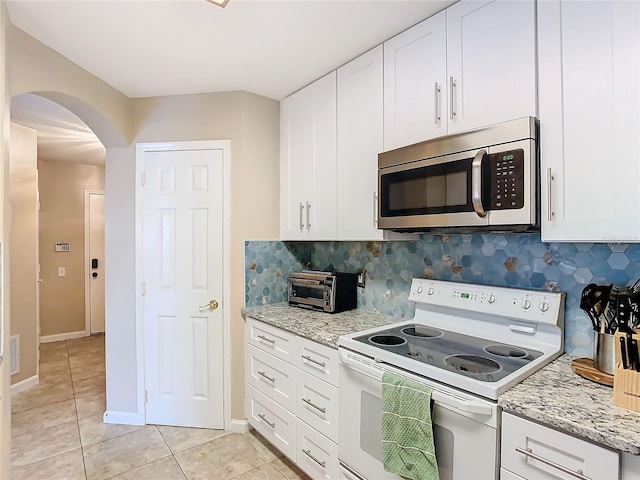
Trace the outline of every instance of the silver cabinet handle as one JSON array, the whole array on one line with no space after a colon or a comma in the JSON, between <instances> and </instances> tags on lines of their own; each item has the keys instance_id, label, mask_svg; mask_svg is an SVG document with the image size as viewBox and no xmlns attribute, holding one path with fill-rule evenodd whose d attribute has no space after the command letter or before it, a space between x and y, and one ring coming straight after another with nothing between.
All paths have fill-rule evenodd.
<instances>
[{"instance_id":1,"label":"silver cabinet handle","mask_svg":"<svg viewBox=\"0 0 640 480\"><path fill-rule=\"evenodd\" d=\"M301 201L299 204L299 214L300 230L303 231L304 227L303 214L304 210L304 206Z\"/></svg>"},{"instance_id":2,"label":"silver cabinet handle","mask_svg":"<svg viewBox=\"0 0 640 480\"><path fill-rule=\"evenodd\" d=\"M476 154L472 163L472 202L475 213L481 218L483 218L487 216L482 204L481 188L482 182L482 162L484 157L487 153L485 149L481 149Z\"/></svg>"},{"instance_id":3,"label":"silver cabinet handle","mask_svg":"<svg viewBox=\"0 0 640 480\"><path fill-rule=\"evenodd\" d=\"M434 122L437 126L439 124L441 119L440 110L439 105L440 107L440 94L441 90L439 85L437 81L434 84L434 110L435 114L434 118Z\"/></svg>"},{"instance_id":4,"label":"silver cabinet handle","mask_svg":"<svg viewBox=\"0 0 640 480\"><path fill-rule=\"evenodd\" d=\"M551 467L561 471L576 478L583 480L590 480L589 477L584 476L581 469L574 471L568 468L546 459L537 455L533 453L531 448L523 449L519 447L515 447L515 451L527 457L531 457L533 459Z\"/></svg>"},{"instance_id":5,"label":"silver cabinet handle","mask_svg":"<svg viewBox=\"0 0 640 480\"><path fill-rule=\"evenodd\" d=\"M266 423L272 428L275 428L275 422L269 422L264 414L258 414L258 417L264 421Z\"/></svg>"},{"instance_id":6,"label":"silver cabinet handle","mask_svg":"<svg viewBox=\"0 0 640 480\"><path fill-rule=\"evenodd\" d=\"M316 405L309 399L302 398L301 400L305 403L309 405L314 408L323 413L326 413L326 408L324 407L320 407Z\"/></svg>"},{"instance_id":7,"label":"silver cabinet handle","mask_svg":"<svg viewBox=\"0 0 640 480\"><path fill-rule=\"evenodd\" d=\"M551 168L547 168L547 179L548 213L548 220L550 223L553 219L554 213L552 207L552 183L555 179L552 173Z\"/></svg>"},{"instance_id":8,"label":"silver cabinet handle","mask_svg":"<svg viewBox=\"0 0 640 480\"><path fill-rule=\"evenodd\" d=\"M377 216L377 207L378 197L377 192L373 191L373 228L377 228L378 221Z\"/></svg>"},{"instance_id":9,"label":"silver cabinet handle","mask_svg":"<svg viewBox=\"0 0 640 480\"><path fill-rule=\"evenodd\" d=\"M308 450L302 449L301 451L324 469L326 467L326 463L327 462L318 460L314 455L312 455L310 450Z\"/></svg>"},{"instance_id":10,"label":"silver cabinet handle","mask_svg":"<svg viewBox=\"0 0 640 480\"><path fill-rule=\"evenodd\" d=\"M306 204L306 212L307 230L309 231L311 227L310 218L310 210L311 206L309 202L305 202Z\"/></svg>"},{"instance_id":11,"label":"silver cabinet handle","mask_svg":"<svg viewBox=\"0 0 640 480\"><path fill-rule=\"evenodd\" d=\"M258 338L262 340L270 343L275 344L276 340L272 339L269 338L263 335L257 335Z\"/></svg>"},{"instance_id":12,"label":"silver cabinet handle","mask_svg":"<svg viewBox=\"0 0 640 480\"><path fill-rule=\"evenodd\" d=\"M321 362L314 359L307 355L302 355L301 357L306 360L322 367L324 367L327 365L323 362Z\"/></svg>"},{"instance_id":13,"label":"silver cabinet handle","mask_svg":"<svg viewBox=\"0 0 640 480\"><path fill-rule=\"evenodd\" d=\"M258 371L257 373L264 378L268 380L273 383L275 383L276 378L267 376L264 371Z\"/></svg>"},{"instance_id":14,"label":"silver cabinet handle","mask_svg":"<svg viewBox=\"0 0 640 480\"><path fill-rule=\"evenodd\" d=\"M450 119L453 120L456 114L455 111L455 92L456 82L453 76L450 76L449 81L450 103Z\"/></svg>"}]
</instances>

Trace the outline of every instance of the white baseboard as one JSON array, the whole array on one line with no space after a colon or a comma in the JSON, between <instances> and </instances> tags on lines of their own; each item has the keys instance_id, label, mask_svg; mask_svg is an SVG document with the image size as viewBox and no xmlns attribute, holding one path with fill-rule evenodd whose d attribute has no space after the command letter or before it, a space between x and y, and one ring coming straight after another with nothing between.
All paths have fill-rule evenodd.
<instances>
[{"instance_id":1,"label":"white baseboard","mask_svg":"<svg viewBox=\"0 0 640 480\"><path fill-rule=\"evenodd\" d=\"M109 424L139 425L145 425L145 420L144 416L134 412L126 412L110 411L106 411L103 415L103 422Z\"/></svg>"},{"instance_id":2,"label":"white baseboard","mask_svg":"<svg viewBox=\"0 0 640 480\"><path fill-rule=\"evenodd\" d=\"M78 331L74 332L44 336L40 336L40 343L47 343L61 341L66 340L70 340L84 337L89 336L86 331Z\"/></svg>"},{"instance_id":3,"label":"white baseboard","mask_svg":"<svg viewBox=\"0 0 640 480\"><path fill-rule=\"evenodd\" d=\"M11 394L12 396L29 388L35 386L39 384L39 378L38 374L11 385Z\"/></svg>"},{"instance_id":4,"label":"white baseboard","mask_svg":"<svg viewBox=\"0 0 640 480\"><path fill-rule=\"evenodd\" d=\"M232 419L231 419L228 430L232 432L233 433L245 433L249 431L249 425L247 421L248 420Z\"/></svg>"}]
</instances>

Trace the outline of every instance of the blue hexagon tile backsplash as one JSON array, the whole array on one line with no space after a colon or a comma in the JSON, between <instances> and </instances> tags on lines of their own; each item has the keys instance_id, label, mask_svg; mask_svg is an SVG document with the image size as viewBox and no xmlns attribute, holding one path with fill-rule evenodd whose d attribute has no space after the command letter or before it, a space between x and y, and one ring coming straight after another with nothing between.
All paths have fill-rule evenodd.
<instances>
[{"instance_id":1,"label":"blue hexagon tile backsplash","mask_svg":"<svg viewBox=\"0 0 640 480\"><path fill-rule=\"evenodd\" d=\"M347 272L356 272L366 268L366 288L359 289L358 308L375 311L403 319L413 317L414 312L408 297L412 277L502 286L567 292L565 319L565 351L578 356L592 356L593 336L590 322L579 308L580 293L587 283L612 283L617 286L630 285L640 277L640 244L542 243L539 234L507 234L457 235L421 235L416 242L305 242L245 241L246 284L246 306L286 302L286 281L288 272L303 269L331 270Z\"/></svg>"}]
</instances>

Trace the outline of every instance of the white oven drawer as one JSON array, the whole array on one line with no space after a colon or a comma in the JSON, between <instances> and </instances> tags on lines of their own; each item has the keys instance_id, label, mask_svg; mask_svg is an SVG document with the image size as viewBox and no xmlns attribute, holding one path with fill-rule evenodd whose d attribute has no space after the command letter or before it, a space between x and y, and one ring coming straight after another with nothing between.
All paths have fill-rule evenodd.
<instances>
[{"instance_id":1,"label":"white oven drawer","mask_svg":"<svg viewBox=\"0 0 640 480\"><path fill-rule=\"evenodd\" d=\"M296 413L297 417L303 420L333 441L338 442L338 421L339 389L315 377L299 370L297 382L297 392Z\"/></svg>"},{"instance_id":2,"label":"white oven drawer","mask_svg":"<svg viewBox=\"0 0 640 480\"><path fill-rule=\"evenodd\" d=\"M338 455L338 445L330 440L298 418L297 429L296 463L305 473L315 480L340 479L340 474Z\"/></svg>"},{"instance_id":3,"label":"white oven drawer","mask_svg":"<svg viewBox=\"0 0 640 480\"><path fill-rule=\"evenodd\" d=\"M619 478L619 453L510 414L503 412L501 467L514 474L529 480L556 479L574 480L579 477L563 472L564 468L590 479L614 480Z\"/></svg>"},{"instance_id":4,"label":"white oven drawer","mask_svg":"<svg viewBox=\"0 0 640 480\"><path fill-rule=\"evenodd\" d=\"M297 346L296 364L299 369L317 377L335 386L339 385L339 363L337 350L300 337L299 336Z\"/></svg>"},{"instance_id":5,"label":"white oven drawer","mask_svg":"<svg viewBox=\"0 0 640 480\"><path fill-rule=\"evenodd\" d=\"M247 379L248 383L288 410L294 412L296 408L296 380L297 370L294 365L288 363L252 345L247 345Z\"/></svg>"},{"instance_id":6,"label":"white oven drawer","mask_svg":"<svg viewBox=\"0 0 640 480\"><path fill-rule=\"evenodd\" d=\"M296 416L261 393L250 385L247 385L247 413L248 423L254 427L261 435L288 457L295 462L296 456Z\"/></svg>"},{"instance_id":7,"label":"white oven drawer","mask_svg":"<svg viewBox=\"0 0 640 480\"><path fill-rule=\"evenodd\" d=\"M296 337L294 334L262 322L249 318L247 319L246 332L247 342L282 359L290 363L295 364L294 354L295 354Z\"/></svg>"}]
</instances>

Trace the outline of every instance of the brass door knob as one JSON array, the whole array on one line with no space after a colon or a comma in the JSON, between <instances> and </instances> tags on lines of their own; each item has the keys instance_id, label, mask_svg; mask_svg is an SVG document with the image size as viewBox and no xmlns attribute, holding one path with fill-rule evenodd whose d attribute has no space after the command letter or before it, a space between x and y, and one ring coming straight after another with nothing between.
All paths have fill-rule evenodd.
<instances>
[{"instance_id":1,"label":"brass door knob","mask_svg":"<svg viewBox=\"0 0 640 480\"><path fill-rule=\"evenodd\" d=\"M214 310L218 308L219 304L216 300L212 300L207 304L203 305L199 305L199 308L204 308L208 307L209 309Z\"/></svg>"}]
</instances>

